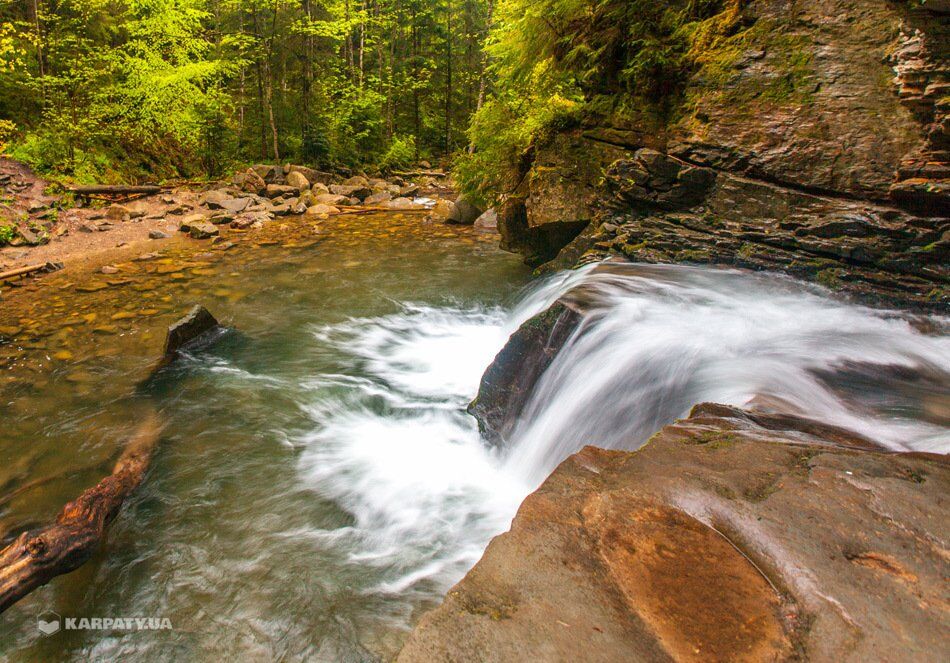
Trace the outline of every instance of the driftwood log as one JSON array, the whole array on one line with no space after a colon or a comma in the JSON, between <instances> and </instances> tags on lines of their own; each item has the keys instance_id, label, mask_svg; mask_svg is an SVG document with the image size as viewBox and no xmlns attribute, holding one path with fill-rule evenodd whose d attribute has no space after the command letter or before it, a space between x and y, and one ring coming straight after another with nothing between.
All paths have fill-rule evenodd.
<instances>
[{"instance_id":1,"label":"driftwood log","mask_svg":"<svg viewBox=\"0 0 950 663\"><path fill-rule=\"evenodd\" d=\"M111 474L64 506L54 524L22 533L9 545L0 552L0 612L55 577L74 570L83 564L94 552L102 538L108 525L114 518L125 500L140 484L150 464L162 427L157 413L153 410L146 414L127 444Z\"/></svg>"},{"instance_id":2,"label":"driftwood log","mask_svg":"<svg viewBox=\"0 0 950 663\"><path fill-rule=\"evenodd\" d=\"M71 572L88 560L104 537L105 532L125 501L142 482L148 470L163 427L162 421L157 411L150 406L143 415L110 474L63 507L53 524L25 531L0 551L0 613L31 592L57 576ZM201 341L211 331L220 327L216 319L200 305L194 307L189 314L169 328L162 359L150 374L149 380L162 368L179 356L181 350Z\"/></svg>"},{"instance_id":3,"label":"driftwood log","mask_svg":"<svg viewBox=\"0 0 950 663\"><path fill-rule=\"evenodd\" d=\"M20 276L25 276L37 272L51 272L65 268L62 262L48 262L46 263L18 268L0 273L0 281L3 281Z\"/></svg>"},{"instance_id":4,"label":"driftwood log","mask_svg":"<svg viewBox=\"0 0 950 663\"><path fill-rule=\"evenodd\" d=\"M142 194L158 194L164 189L158 185L87 185L70 187L66 190L79 196L102 195L119 195Z\"/></svg>"}]
</instances>

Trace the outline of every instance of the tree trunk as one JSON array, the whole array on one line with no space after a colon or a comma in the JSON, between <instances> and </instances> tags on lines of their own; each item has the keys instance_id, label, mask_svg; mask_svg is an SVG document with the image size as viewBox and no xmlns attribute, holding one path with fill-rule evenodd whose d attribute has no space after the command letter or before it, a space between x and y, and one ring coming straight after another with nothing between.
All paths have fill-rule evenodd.
<instances>
[{"instance_id":1,"label":"tree trunk","mask_svg":"<svg viewBox=\"0 0 950 663\"><path fill-rule=\"evenodd\" d=\"M54 524L22 533L10 544L0 552L0 613L17 601L55 577L69 572L81 566L94 552L104 535L106 528L114 518L125 500L140 484L150 464L162 427L156 411L150 410L142 419L110 475L63 507Z\"/></svg>"}]
</instances>

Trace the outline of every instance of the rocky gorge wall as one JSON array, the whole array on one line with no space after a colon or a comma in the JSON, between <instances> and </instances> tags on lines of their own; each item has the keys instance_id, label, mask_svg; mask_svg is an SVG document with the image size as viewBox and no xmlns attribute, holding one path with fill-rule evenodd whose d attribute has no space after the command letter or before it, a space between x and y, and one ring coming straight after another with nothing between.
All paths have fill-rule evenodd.
<instances>
[{"instance_id":1,"label":"rocky gorge wall","mask_svg":"<svg viewBox=\"0 0 950 663\"><path fill-rule=\"evenodd\" d=\"M731 35L711 45L666 115L645 112L618 123L615 118L592 116L534 146L498 210L503 247L523 253L531 265L558 258L556 266L569 266L580 260L614 253L636 261L718 263L758 269L775 269L886 303L947 304L950 211L950 4L943 2L906 3L881 0L810 0L794 2L754 1L740 4Z\"/></svg>"}]
</instances>

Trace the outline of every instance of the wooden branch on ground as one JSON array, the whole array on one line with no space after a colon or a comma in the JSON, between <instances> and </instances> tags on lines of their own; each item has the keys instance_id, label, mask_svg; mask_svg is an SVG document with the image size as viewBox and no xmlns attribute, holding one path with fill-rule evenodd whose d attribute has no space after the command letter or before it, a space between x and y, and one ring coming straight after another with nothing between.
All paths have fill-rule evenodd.
<instances>
[{"instance_id":1,"label":"wooden branch on ground","mask_svg":"<svg viewBox=\"0 0 950 663\"><path fill-rule=\"evenodd\" d=\"M158 185L88 185L86 186L80 186L68 187L67 191L81 196L102 195L154 194L160 193L164 188Z\"/></svg>"},{"instance_id":2,"label":"wooden branch on ground","mask_svg":"<svg viewBox=\"0 0 950 663\"><path fill-rule=\"evenodd\" d=\"M63 268L63 263L58 263L48 262L46 263L18 268L0 273L0 281L4 281L19 276L24 276L36 272L44 271L49 272L56 271Z\"/></svg>"},{"instance_id":3,"label":"wooden branch on ground","mask_svg":"<svg viewBox=\"0 0 950 663\"><path fill-rule=\"evenodd\" d=\"M417 171L394 171L391 175L406 177L420 177L427 176L439 178L444 178L448 176L448 174L442 171L430 170L421 170Z\"/></svg>"},{"instance_id":4,"label":"wooden branch on ground","mask_svg":"<svg viewBox=\"0 0 950 663\"><path fill-rule=\"evenodd\" d=\"M149 467L162 427L156 411L152 410L145 416L128 442L112 473L63 508L54 524L22 533L9 545L0 552L0 613L17 601L53 578L76 569L91 556L103 537L107 526L114 518L125 500L140 484Z\"/></svg>"}]
</instances>

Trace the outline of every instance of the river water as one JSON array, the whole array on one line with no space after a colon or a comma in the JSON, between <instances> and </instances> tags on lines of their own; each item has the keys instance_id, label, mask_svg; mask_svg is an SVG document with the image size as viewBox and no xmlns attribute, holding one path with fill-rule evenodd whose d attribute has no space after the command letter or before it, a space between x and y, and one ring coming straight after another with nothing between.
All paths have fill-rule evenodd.
<instances>
[{"instance_id":1,"label":"river water","mask_svg":"<svg viewBox=\"0 0 950 663\"><path fill-rule=\"evenodd\" d=\"M247 238L257 248L196 254L192 243L174 247L158 260L123 263L118 280L51 276L37 293L15 294L0 315L0 328L17 340L0 347L3 370L2 522L7 533L51 517L63 503L103 476L144 399L156 405L168 423L148 479L113 524L102 550L85 566L37 591L0 617L0 650L6 660L222 660L391 660L412 623L475 563L490 538L506 529L519 503L558 462L585 443L633 449L657 429L704 400L798 411L869 435L894 448L950 451L950 345L943 320L878 312L837 302L826 293L776 277L702 268L598 265L532 282L517 258L496 250L493 236L424 223L419 216L376 215L284 228L279 238ZM516 326L568 292L590 313L541 382L506 450L487 449L464 408L474 395L482 372ZM135 389L157 353L163 327L197 300L240 331L181 363L160 389ZM48 637L37 632L36 616L46 610L73 617L167 617L174 628L161 631L64 631Z\"/></svg>"}]
</instances>

